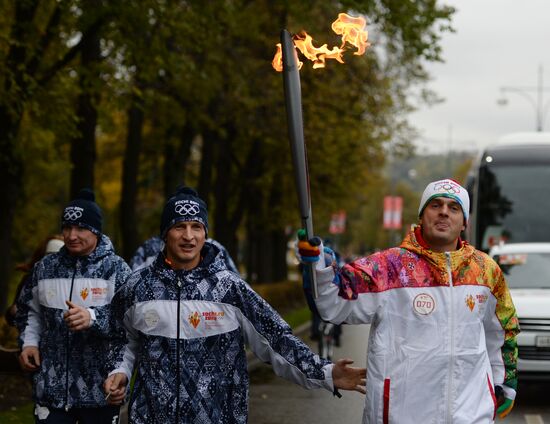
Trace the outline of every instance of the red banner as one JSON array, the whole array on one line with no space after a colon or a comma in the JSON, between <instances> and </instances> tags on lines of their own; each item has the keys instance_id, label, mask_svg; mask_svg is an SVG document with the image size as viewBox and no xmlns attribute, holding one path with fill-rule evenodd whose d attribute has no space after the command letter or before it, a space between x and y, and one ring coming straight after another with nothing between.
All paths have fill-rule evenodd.
<instances>
[{"instance_id":1,"label":"red banner","mask_svg":"<svg viewBox=\"0 0 550 424\"><path fill-rule=\"evenodd\" d=\"M403 198L399 196L385 196L384 199L383 229L402 229Z\"/></svg>"},{"instance_id":2,"label":"red banner","mask_svg":"<svg viewBox=\"0 0 550 424\"><path fill-rule=\"evenodd\" d=\"M344 210L340 210L332 215L329 227L329 234L341 234L345 232L346 226L346 213Z\"/></svg>"}]
</instances>

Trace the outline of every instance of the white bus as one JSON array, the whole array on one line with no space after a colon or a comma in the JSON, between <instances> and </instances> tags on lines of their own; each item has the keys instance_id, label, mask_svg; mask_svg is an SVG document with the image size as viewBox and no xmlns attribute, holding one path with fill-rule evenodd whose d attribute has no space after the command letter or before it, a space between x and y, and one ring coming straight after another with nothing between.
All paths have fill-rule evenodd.
<instances>
[{"instance_id":1,"label":"white bus","mask_svg":"<svg viewBox=\"0 0 550 424\"><path fill-rule=\"evenodd\" d=\"M515 243L524 242L550 242L550 133L537 132L511 134L500 139L498 143L483 150L474 164L467 181L468 190L471 198L471 217L466 233L466 239L477 248L487 252L493 245L503 242Z\"/></svg>"}]
</instances>

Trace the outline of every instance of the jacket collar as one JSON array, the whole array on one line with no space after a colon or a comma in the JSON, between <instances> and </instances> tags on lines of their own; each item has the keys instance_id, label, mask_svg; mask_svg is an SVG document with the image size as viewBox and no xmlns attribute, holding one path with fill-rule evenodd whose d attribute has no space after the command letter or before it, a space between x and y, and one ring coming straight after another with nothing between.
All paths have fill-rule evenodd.
<instances>
[{"instance_id":1,"label":"jacket collar","mask_svg":"<svg viewBox=\"0 0 550 424\"><path fill-rule=\"evenodd\" d=\"M464 263L470 261L475 249L468 243L459 238L458 243L458 247L455 251L447 252L436 252L432 251L426 241L423 239L420 226L414 226L407 235L401 244L400 247L423 257L429 262L441 269L446 269L447 259L449 256L452 270L454 270Z\"/></svg>"}]
</instances>

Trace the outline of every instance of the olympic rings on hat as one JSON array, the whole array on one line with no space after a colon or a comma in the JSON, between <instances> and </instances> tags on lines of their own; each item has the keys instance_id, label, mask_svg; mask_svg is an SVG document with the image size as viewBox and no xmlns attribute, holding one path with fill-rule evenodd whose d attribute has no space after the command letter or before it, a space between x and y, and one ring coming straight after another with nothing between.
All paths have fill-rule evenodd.
<instances>
[{"instance_id":1,"label":"olympic rings on hat","mask_svg":"<svg viewBox=\"0 0 550 424\"><path fill-rule=\"evenodd\" d=\"M66 208L63 217L64 220L69 221L74 221L82 217L82 211L77 209L71 208Z\"/></svg>"},{"instance_id":2,"label":"olympic rings on hat","mask_svg":"<svg viewBox=\"0 0 550 424\"><path fill-rule=\"evenodd\" d=\"M177 204L174 209L176 213L183 216L185 215L189 215L193 216L198 214L200 213L200 209L198 205L194 204L185 203L183 204Z\"/></svg>"}]
</instances>

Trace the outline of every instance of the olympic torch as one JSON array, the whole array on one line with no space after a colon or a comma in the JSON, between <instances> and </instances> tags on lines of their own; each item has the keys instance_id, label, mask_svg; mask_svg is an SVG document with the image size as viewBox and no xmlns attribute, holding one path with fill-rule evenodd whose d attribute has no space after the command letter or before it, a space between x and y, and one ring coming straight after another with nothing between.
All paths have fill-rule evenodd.
<instances>
[{"instance_id":1,"label":"olympic torch","mask_svg":"<svg viewBox=\"0 0 550 424\"><path fill-rule=\"evenodd\" d=\"M281 37L282 58L283 66L283 77L288 130L294 171L295 180L298 196L298 201L302 221L302 225L306 232L306 236L308 240L314 235L312 217L306 149L304 140L301 95L301 91L297 55L296 50L290 33L286 30L281 30ZM318 291L315 270L315 266L308 264L310 269L313 297L318 298Z\"/></svg>"}]
</instances>

